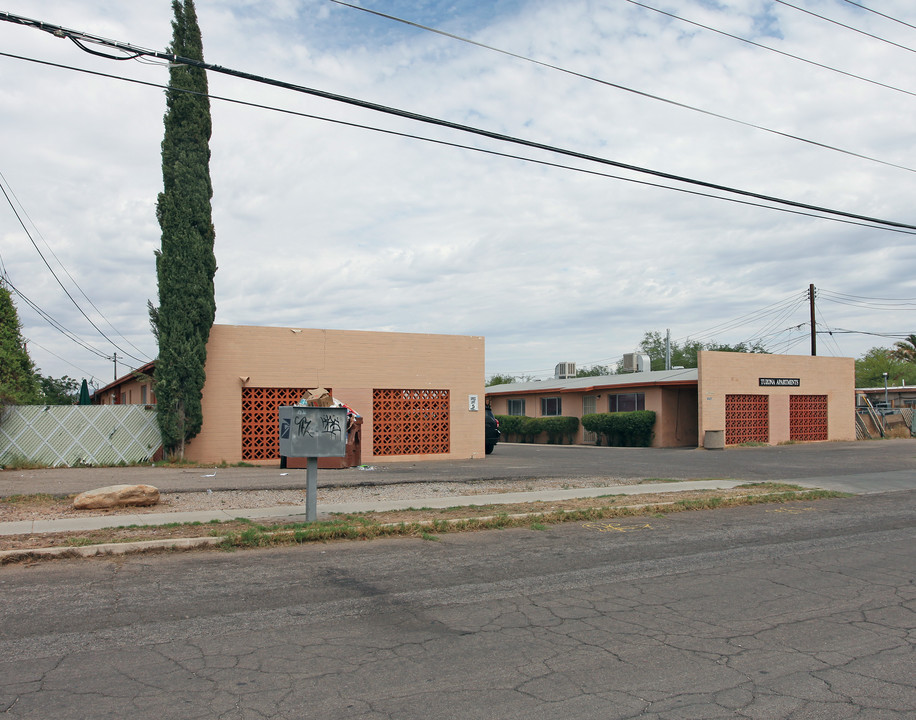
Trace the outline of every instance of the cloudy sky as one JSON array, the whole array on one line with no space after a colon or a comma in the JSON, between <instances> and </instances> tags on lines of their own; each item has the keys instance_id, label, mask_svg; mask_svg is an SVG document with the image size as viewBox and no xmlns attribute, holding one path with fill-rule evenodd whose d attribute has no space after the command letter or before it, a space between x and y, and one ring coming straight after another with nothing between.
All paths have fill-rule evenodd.
<instances>
[{"instance_id":1,"label":"cloudy sky","mask_svg":"<svg viewBox=\"0 0 916 720\"><path fill-rule=\"evenodd\" d=\"M761 341L773 352L809 353L807 288L818 287L818 330L818 354L856 356L895 339L868 334L916 332L916 246L913 235L775 210L633 182L647 181L684 190L690 186L547 151L519 146L212 73L210 93L274 110L213 99L212 175L217 262L217 323L480 335L486 336L486 374L550 376L556 363L609 364L635 349L645 332L671 330L673 340ZM916 10L910 0L793 0L794 7L772 0L646 0L645 4L699 24L690 24L627 0L357 1L363 6L498 48L498 52L324 0L197 0L207 62L625 164L863 216L915 225ZM161 185L160 148L165 97L161 89L8 57L12 55L159 84L168 83L162 63L104 60L48 33L0 21L0 186L0 268L24 297L15 297L31 355L44 374L111 381L117 352L119 374L156 356L146 303L157 298L154 256L160 238L153 208ZM169 1L4 0L1 10L149 49L164 50L171 38Z\"/></svg>"}]
</instances>

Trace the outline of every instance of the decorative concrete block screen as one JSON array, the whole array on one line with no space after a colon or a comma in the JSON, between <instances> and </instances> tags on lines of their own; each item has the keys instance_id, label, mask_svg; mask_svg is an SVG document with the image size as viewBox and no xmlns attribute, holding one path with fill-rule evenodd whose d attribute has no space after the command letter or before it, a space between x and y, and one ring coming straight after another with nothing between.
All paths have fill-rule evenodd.
<instances>
[{"instance_id":1,"label":"decorative concrete block screen","mask_svg":"<svg viewBox=\"0 0 916 720\"><path fill-rule=\"evenodd\" d=\"M0 465L17 459L48 466L111 465L149 461L161 446L161 436L154 406L132 405L87 406L15 406L4 409L0 418Z\"/></svg>"},{"instance_id":2,"label":"decorative concrete block screen","mask_svg":"<svg viewBox=\"0 0 916 720\"><path fill-rule=\"evenodd\" d=\"M767 443L769 439L769 399L767 395L745 394L727 394L725 406L725 445L735 445L748 442L756 442Z\"/></svg>"},{"instance_id":3,"label":"decorative concrete block screen","mask_svg":"<svg viewBox=\"0 0 916 720\"><path fill-rule=\"evenodd\" d=\"M790 395L790 439L797 441L826 441L828 437L828 395Z\"/></svg>"},{"instance_id":4,"label":"decorative concrete block screen","mask_svg":"<svg viewBox=\"0 0 916 720\"><path fill-rule=\"evenodd\" d=\"M450 390L373 389L372 420L373 452L376 456L442 454L450 452Z\"/></svg>"},{"instance_id":5,"label":"decorative concrete block screen","mask_svg":"<svg viewBox=\"0 0 916 720\"><path fill-rule=\"evenodd\" d=\"M242 460L274 460L279 458L279 407L297 404L309 388L242 388Z\"/></svg>"}]
</instances>

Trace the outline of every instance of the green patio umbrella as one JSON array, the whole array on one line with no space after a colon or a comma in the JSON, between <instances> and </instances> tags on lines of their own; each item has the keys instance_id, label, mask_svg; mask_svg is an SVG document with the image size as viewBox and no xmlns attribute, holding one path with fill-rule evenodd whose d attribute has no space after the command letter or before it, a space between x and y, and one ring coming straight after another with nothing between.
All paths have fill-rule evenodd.
<instances>
[{"instance_id":1,"label":"green patio umbrella","mask_svg":"<svg viewBox=\"0 0 916 720\"><path fill-rule=\"evenodd\" d=\"M91 405L87 380L83 378L82 382L79 397L78 405Z\"/></svg>"}]
</instances>

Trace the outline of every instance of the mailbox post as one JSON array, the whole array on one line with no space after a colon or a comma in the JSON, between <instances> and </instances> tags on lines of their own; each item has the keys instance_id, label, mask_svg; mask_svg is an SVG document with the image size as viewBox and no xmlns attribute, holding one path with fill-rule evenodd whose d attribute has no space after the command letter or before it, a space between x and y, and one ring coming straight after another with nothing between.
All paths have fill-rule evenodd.
<instances>
[{"instance_id":1,"label":"mailbox post","mask_svg":"<svg viewBox=\"0 0 916 720\"><path fill-rule=\"evenodd\" d=\"M279 408L279 426L280 430L279 445L281 460L284 464L287 457L307 457L307 474L306 517L308 522L314 522L317 518L317 478L319 457L341 457L346 455L347 429L347 408L296 406L284 406Z\"/></svg>"}]
</instances>

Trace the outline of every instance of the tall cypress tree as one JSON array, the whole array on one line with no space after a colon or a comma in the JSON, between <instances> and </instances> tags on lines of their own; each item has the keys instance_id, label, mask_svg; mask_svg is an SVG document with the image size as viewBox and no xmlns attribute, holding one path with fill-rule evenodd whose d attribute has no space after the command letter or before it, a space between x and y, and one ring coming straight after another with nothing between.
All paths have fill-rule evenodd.
<instances>
[{"instance_id":1,"label":"tall cypress tree","mask_svg":"<svg viewBox=\"0 0 916 720\"><path fill-rule=\"evenodd\" d=\"M21 325L18 318L18 314L9 289L0 277L0 404L28 404L41 402L41 393L33 362L29 356L21 332Z\"/></svg>"},{"instance_id":2,"label":"tall cypress tree","mask_svg":"<svg viewBox=\"0 0 916 720\"><path fill-rule=\"evenodd\" d=\"M215 315L214 277L216 269L214 246L215 233L211 213L212 186L209 171L211 122L206 71L200 68L178 64L171 67L162 146L163 192L158 195L157 216L161 230L161 248L156 253L159 300L158 308L150 305L151 322L160 347L155 376L158 420L166 454L183 456L185 443L199 432L203 421L201 402L205 374L206 346ZM203 62L202 40L193 0L173 0L173 39L169 53Z\"/></svg>"}]
</instances>

